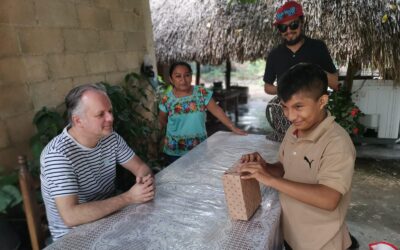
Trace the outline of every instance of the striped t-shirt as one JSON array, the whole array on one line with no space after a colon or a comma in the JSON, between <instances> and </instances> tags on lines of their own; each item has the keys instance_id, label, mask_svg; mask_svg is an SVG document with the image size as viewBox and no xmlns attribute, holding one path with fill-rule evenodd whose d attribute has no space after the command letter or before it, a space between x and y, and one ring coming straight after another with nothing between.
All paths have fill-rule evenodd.
<instances>
[{"instance_id":1,"label":"striped t-shirt","mask_svg":"<svg viewBox=\"0 0 400 250\"><path fill-rule=\"evenodd\" d=\"M55 197L67 195L77 195L79 203L83 203L108 198L114 194L115 190L116 164L122 164L128 161L134 156L134 152L128 146L121 136L114 132L99 141L95 148L88 148L80 144L68 134L66 126L61 134L51 140L42 152L40 161L41 163L41 188L43 199L45 204L49 227L53 240L60 238L68 232L70 228L65 225L58 212L55 202Z\"/></svg>"}]
</instances>

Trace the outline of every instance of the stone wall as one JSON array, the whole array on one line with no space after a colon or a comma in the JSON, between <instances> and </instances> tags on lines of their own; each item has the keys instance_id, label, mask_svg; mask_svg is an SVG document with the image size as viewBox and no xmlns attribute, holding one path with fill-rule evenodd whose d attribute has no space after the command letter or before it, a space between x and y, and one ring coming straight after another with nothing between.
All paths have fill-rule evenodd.
<instances>
[{"instance_id":1,"label":"stone wall","mask_svg":"<svg viewBox=\"0 0 400 250\"><path fill-rule=\"evenodd\" d=\"M31 120L34 114L44 106L55 107L61 104L67 91L78 84L106 81L112 83L121 82L126 73L134 71L138 72L145 55L149 56L154 62L154 51L150 10L148 1L142 0L0 0L0 166L15 167L16 156L21 153L29 154L29 139L36 132Z\"/></svg>"}]
</instances>

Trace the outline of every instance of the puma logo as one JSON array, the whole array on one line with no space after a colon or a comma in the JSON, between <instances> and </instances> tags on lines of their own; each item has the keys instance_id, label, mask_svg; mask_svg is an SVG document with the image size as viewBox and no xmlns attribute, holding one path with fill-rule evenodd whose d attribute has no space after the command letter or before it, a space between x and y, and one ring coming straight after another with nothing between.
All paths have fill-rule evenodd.
<instances>
[{"instance_id":1,"label":"puma logo","mask_svg":"<svg viewBox=\"0 0 400 250\"><path fill-rule=\"evenodd\" d=\"M304 155L304 160L308 163L310 168L311 168L311 165L314 160L311 160L311 161L305 156Z\"/></svg>"}]
</instances>

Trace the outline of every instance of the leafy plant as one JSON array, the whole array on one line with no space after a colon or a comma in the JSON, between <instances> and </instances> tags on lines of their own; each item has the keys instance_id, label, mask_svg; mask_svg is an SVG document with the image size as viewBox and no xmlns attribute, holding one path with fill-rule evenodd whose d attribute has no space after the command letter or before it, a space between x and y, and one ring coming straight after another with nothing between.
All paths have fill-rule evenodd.
<instances>
[{"instance_id":1,"label":"leafy plant","mask_svg":"<svg viewBox=\"0 0 400 250\"><path fill-rule=\"evenodd\" d=\"M152 126L156 116L145 104L144 102L148 100L148 95L144 89L137 86L140 76L135 73L130 73L125 78L125 85L121 86L117 85L111 85L105 82L101 83L105 88L113 106L114 120L114 130L123 137L127 142L144 161L148 162L151 158L148 153L150 144L148 140L152 139L152 134L157 129L156 126ZM148 119L139 111L144 111L150 114L150 119Z\"/></svg>"},{"instance_id":2,"label":"leafy plant","mask_svg":"<svg viewBox=\"0 0 400 250\"><path fill-rule=\"evenodd\" d=\"M264 82L262 81L262 77L264 73L265 67L265 61L263 60L257 60L255 61L249 62L249 61L242 63L232 63L232 79L237 78L235 79L242 80L252 80L250 81L255 82L258 84L264 85Z\"/></svg>"},{"instance_id":3,"label":"leafy plant","mask_svg":"<svg viewBox=\"0 0 400 250\"><path fill-rule=\"evenodd\" d=\"M49 109L46 107L44 107L36 113L33 120L34 125L36 126L37 132L30 140L30 144L33 156L33 161L29 165L30 169L29 170L33 176L38 176L40 169L40 155L42 151L49 141L57 135L61 133L63 128L66 123L62 116L54 109Z\"/></svg>"},{"instance_id":4,"label":"leafy plant","mask_svg":"<svg viewBox=\"0 0 400 250\"><path fill-rule=\"evenodd\" d=\"M348 92L345 88L341 88L337 91L331 92L329 97L328 108L332 115L336 117L336 121L351 135L358 135L364 131L363 125L359 122L359 118L364 115L355 103L351 100L351 92Z\"/></svg>"},{"instance_id":5,"label":"leafy plant","mask_svg":"<svg viewBox=\"0 0 400 250\"><path fill-rule=\"evenodd\" d=\"M156 171L159 171L162 167L158 151L158 144L161 140L161 136L158 124L156 108L150 109L145 105L149 100L149 94L155 94L151 88L147 90L148 86L140 74L131 73L126 75L124 84L118 85L111 85L105 82L99 83L103 85L112 103L114 116L114 130L123 137L130 147L132 147L138 156ZM66 114L62 115L55 109L50 109L44 107L36 113L33 122L37 129L37 133L31 138L30 144L33 156L33 162L29 163L32 175L38 175L40 170L40 155L43 149L51 139L61 133L66 123ZM149 117L145 117L142 113L147 113Z\"/></svg>"},{"instance_id":6,"label":"leafy plant","mask_svg":"<svg viewBox=\"0 0 400 250\"><path fill-rule=\"evenodd\" d=\"M22 197L20 192L18 188L18 175L16 171L14 171L10 173L4 173L4 171L0 166L0 214L3 213L3 214L7 213L8 209L9 209L21 203L22 201Z\"/></svg>"},{"instance_id":7,"label":"leafy plant","mask_svg":"<svg viewBox=\"0 0 400 250\"><path fill-rule=\"evenodd\" d=\"M131 148L133 148L136 154L156 172L160 171L162 167L161 157L159 155L160 143L162 135L158 125L157 106L150 108L147 105L157 105L157 102L153 102L149 99L149 95L157 96L153 89L145 85L146 81L142 76L135 73L130 73L125 76L125 83L122 85L111 85L105 82L101 83L105 88L113 106L114 120L114 130L123 137ZM121 190L127 190L134 182L134 180L129 172L122 168L117 168L117 188ZM159 85L161 91L163 85Z\"/></svg>"}]
</instances>

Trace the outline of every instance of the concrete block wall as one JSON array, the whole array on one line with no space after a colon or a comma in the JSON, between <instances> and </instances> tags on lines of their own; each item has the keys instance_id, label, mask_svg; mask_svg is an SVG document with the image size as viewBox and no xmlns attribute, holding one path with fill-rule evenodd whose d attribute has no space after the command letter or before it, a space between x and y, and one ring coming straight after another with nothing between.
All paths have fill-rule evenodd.
<instances>
[{"instance_id":1,"label":"concrete block wall","mask_svg":"<svg viewBox=\"0 0 400 250\"><path fill-rule=\"evenodd\" d=\"M145 55L155 60L149 3L145 0L0 0L0 166L10 168L15 166L16 156L21 153L29 154L29 139L36 132L31 120L34 114L44 106L51 107L57 107L62 103L65 95L72 87L85 83L93 83L101 81L106 81L113 84L121 82L126 74L133 71L138 72Z\"/></svg>"}]
</instances>

